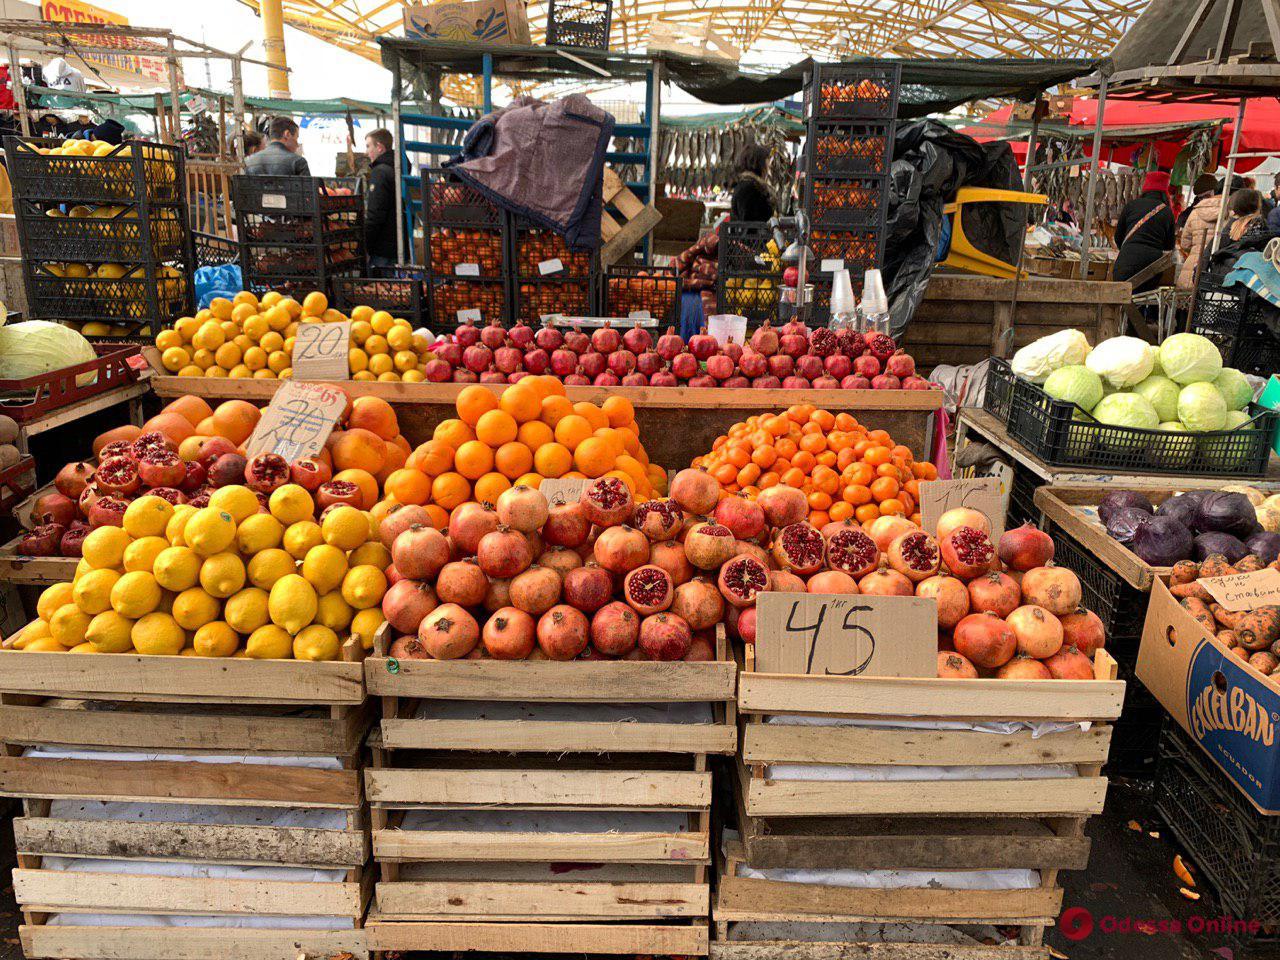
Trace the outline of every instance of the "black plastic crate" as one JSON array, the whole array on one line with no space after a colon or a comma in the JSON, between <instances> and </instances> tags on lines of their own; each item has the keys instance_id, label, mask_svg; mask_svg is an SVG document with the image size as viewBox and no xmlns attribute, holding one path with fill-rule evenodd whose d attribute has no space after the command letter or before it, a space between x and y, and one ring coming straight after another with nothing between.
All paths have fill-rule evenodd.
<instances>
[{"instance_id":1,"label":"black plastic crate","mask_svg":"<svg viewBox=\"0 0 1280 960\"><path fill-rule=\"evenodd\" d=\"M781 288L781 283L755 277L717 278L716 294L718 310L723 313L747 317L748 325L753 327L767 320L772 322L777 320Z\"/></svg>"},{"instance_id":2,"label":"black plastic crate","mask_svg":"<svg viewBox=\"0 0 1280 960\"><path fill-rule=\"evenodd\" d=\"M312 290L325 293L330 299L334 299L333 282L337 277L358 275L363 269L363 264L353 264L348 267L340 267L323 274L293 275L262 274L243 267L244 288L256 293L272 290L300 299Z\"/></svg>"},{"instance_id":3,"label":"black plastic crate","mask_svg":"<svg viewBox=\"0 0 1280 960\"><path fill-rule=\"evenodd\" d=\"M781 277L781 271L770 255L769 243L775 239L773 231L767 223L751 221L727 221L720 226L717 248L718 254L718 276L741 277Z\"/></svg>"},{"instance_id":4,"label":"black plastic crate","mask_svg":"<svg viewBox=\"0 0 1280 960\"><path fill-rule=\"evenodd\" d=\"M813 230L835 229L873 231L880 237L884 234L889 195L889 178L882 175L850 177L806 177L804 189L804 206Z\"/></svg>"},{"instance_id":5,"label":"black plastic crate","mask_svg":"<svg viewBox=\"0 0 1280 960\"><path fill-rule=\"evenodd\" d=\"M101 156L57 155L39 152L65 144L61 139L30 138L5 137L6 164L15 199L69 203L127 203L145 200L183 204L185 195L185 171L182 151L179 147L147 141L127 141Z\"/></svg>"},{"instance_id":6,"label":"black plastic crate","mask_svg":"<svg viewBox=\"0 0 1280 960\"><path fill-rule=\"evenodd\" d=\"M432 277L428 281L430 327L434 332L448 331L469 319L478 325L496 318L506 325L512 321L511 307L506 284L500 280L479 280L455 277Z\"/></svg>"},{"instance_id":7,"label":"black plastic crate","mask_svg":"<svg viewBox=\"0 0 1280 960\"><path fill-rule=\"evenodd\" d=\"M607 268L602 279L601 317L627 317L644 312L657 321L674 323L678 322L681 284L678 273L674 267L614 265Z\"/></svg>"},{"instance_id":8,"label":"black plastic crate","mask_svg":"<svg viewBox=\"0 0 1280 960\"><path fill-rule=\"evenodd\" d=\"M813 255L810 278L827 278L828 283L834 270L842 267L831 261L838 261L849 273L855 292L860 291L866 270L880 267L884 237L883 231L876 229L842 230L834 229L814 229L810 232L809 247ZM824 264L833 268L829 270L824 269Z\"/></svg>"},{"instance_id":9,"label":"black plastic crate","mask_svg":"<svg viewBox=\"0 0 1280 960\"><path fill-rule=\"evenodd\" d=\"M806 171L808 176L883 175L888 173L893 149L894 121L872 120L833 120L811 119L808 124L806 146Z\"/></svg>"},{"instance_id":10,"label":"black plastic crate","mask_svg":"<svg viewBox=\"0 0 1280 960\"><path fill-rule=\"evenodd\" d=\"M447 225L483 229L502 230L504 226L504 211L471 187L461 181L449 178L447 172L437 169L424 169L421 176L422 188L422 205L426 224L430 227Z\"/></svg>"},{"instance_id":11,"label":"black plastic crate","mask_svg":"<svg viewBox=\"0 0 1280 960\"><path fill-rule=\"evenodd\" d=\"M244 214L268 214L276 216L295 216L312 217L331 212L363 209L363 197L358 193L359 181L354 179L286 176L238 175L231 178L232 200L237 216ZM335 190L349 190L351 193L334 193Z\"/></svg>"},{"instance_id":12,"label":"black plastic crate","mask_svg":"<svg viewBox=\"0 0 1280 960\"><path fill-rule=\"evenodd\" d=\"M1166 722L1160 741L1160 758L1155 795L1155 810L1189 856L1201 879L1208 881L1223 908L1235 918L1264 925L1256 934L1235 934L1230 938L1236 948L1275 943L1280 939L1280 817L1264 815L1255 809L1235 785L1176 723Z\"/></svg>"},{"instance_id":13,"label":"black plastic crate","mask_svg":"<svg viewBox=\"0 0 1280 960\"><path fill-rule=\"evenodd\" d=\"M429 313L425 284L421 278L407 277L398 278L392 277L369 278L365 277L335 277L332 286L337 308L348 315L355 306L366 306L387 312L398 318L406 319L416 328L424 323Z\"/></svg>"},{"instance_id":14,"label":"black plastic crate","mask_svg":"<svg viewBox=\"0 0 1280 960\"><path fill-rule=\"evenodd\" d=\"M537 280L529 278L520 278L515 287L515 318L535 326L548 317L560 314L567 316L591 316L596 301L595 286L592 278L579 278L566 280L556 279Z\"/></svg>"},{"instance_id":15,"label":"black plastic crate","mask_svg":"<svg viewBox=\"0 0 1280 960\"><path fill-rule=\"evenodd\" d=\"M536 225L519 217L514 217L511 230L515 275L519 282L594 281L599 271L598 251L571 248L565 238L551 230Z\"/></svg>"},{"instance_id":16,"label":"black plastic crate","mask_svg":"<svg viewBox=\"0 0 1280 960\"><path fill-rule=\"evenodd\" d=\"M257 276L276 275L314 275L321 276L336 272L348 273L352 270L364 271L364 254L361 237L329 242L323 245L242 243L241 268Z\"/></svg>"},{"instance_id":17,"label":"black plastic crate","mask_svg":"<svg viewBox=\"0 0 1280 960\"><path fill-rule=\"evenodd\" d=\"M240 244L235 240L193 230L192 235L194 248L195 262L197 268L217 266L240 263Z\"/></svg>"},{"instance_id":18,"label":"black plastic crate","mask_svg":"<svg viewBox=\"0 0 1280 960\"><path fill-rule=\"evenodd\" d=\"M842 63L814 63L812 72L806 79L804 93L805 117L820 119L871 119L892 120L896 118L901 74L901 65L869 61Z\"/></svg>"},{"instance_id":19,"label":"black plastic crate","mask_svg":"<svg viewBox=\"0 0 1280 960\"><path fill-rule=\"evenodd\" d=\"M608 50L609 42L612 1L608 0L550 0L546 32L546 44Z\"/></svg>"},{"instance_id":20,"label":"black plastic crate","mask_svg":"<svg viewBox=\"0 0 1280 960\"><path fill-rule=\"evenodd\" d=\"M343 239L363 233L363 210L353 210L314 216L281 216L251 213L238 213L238 235L244 242L289 243L320 243L335 239Z\"/></svg>"},{"instance_id":21,"label":"black plastic crate","mask_svg":"<svg viewBox=\"0 0 1280 960\"><path fill-rule=\"evenodd\" d=\"M117 323L142 322L164 327L183 314L190 312L192 288L187 275L181 272L176 276L157 275L160 268L154 265L138 266L125 276L118 278L88 277L60 277L50 272L48 266L26 261L28 315L37 318L50 317L78 321L98 320Z\"/></svg>"},{"instance_id":22,"label":"black plastic crate","mask_svg":"<svg viewBox=\"0 0 1280 960\"><path fill-rule=\"evenodd\" d=\"M986 382L982 404L984 410L1006 425L1010 424L1012 415L1014 391L1017 379L1008 363L998 358L992 358L988 364Z\"/></svg>"},{"instance_id":23,"label":"black plastic crate","mask_svg":"<svg viewBox=\"0 0 1280 960\"><path fill-rule=\"evenodd\" d=\"M1021 465L1014 463L1012 468L1014 472L1010 487L1010 496L1006 529L1026 523L1038 524L1040 512L1034 503L1034 492L1042 483L1041 478Z\"/></svg>"},{"instance_id":24,"label":"black plastic crate","mask_svg":"<svg viewBox=\"0 0 1280 960\"><path fill-rule=\"evenodd\" d=\"M494 280L503 280L508 270L508 260L506 246L502 230L433 225L427 235L427 265L432 275L443 278L452 276Z\"/></svg>"},{"instance_id":25,"label":"black plastic crate","mask_svg":"<svg viewBox=\"0 0 1280 960\"><path fill-rule=\"evenodd\" d=\"M1126 683L1121 715L1113 722L1108 762L1104 769L1105 773L1149 780L1157 775L1160 739L1167 712L1159 702L1136 677L1131 667L1120 664L1117 677ZM1111 642L1109 637L1107 647L1110 653Z\"/></svg>"},{"instance_id":26,"label":"black plastic crate","mask_svg":"<svg viewBox=\"0 0 1280 960\"><path fill-rule=\"evenodd\" d=\"M1212 340L1222 353L1224 364L1250 374L1266 377L1280 369L1280 338L1273 329L1280 329L1280 311L1241 285L1222 287L1222 275L1205 272L1199 279L1188 330Z\"/></svg>"},{"instance_id":27,"label":"black plastic crate","mask_svg":"<svg viewBox=\"0 0 1280 960\"><path fill-rule=\"evenodd\" d=\"M187 232L184 212L176 205L152 206L146 212L135 205L99 205L93 216L65 216L55 207L32 201L16 200L15 210L24 256L36 260L107 262L130 262L148 259L162 261L185 259Z\"/></svg>"}]
</instances>

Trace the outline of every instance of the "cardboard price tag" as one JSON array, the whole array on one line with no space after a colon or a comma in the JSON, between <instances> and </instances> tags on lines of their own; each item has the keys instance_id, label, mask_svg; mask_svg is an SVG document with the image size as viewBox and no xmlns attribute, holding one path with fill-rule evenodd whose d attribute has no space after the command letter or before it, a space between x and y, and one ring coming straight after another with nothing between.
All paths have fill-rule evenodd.
<instances>
[{"instance_id":1,"label":"cardboard price tag","mask_svg":"<svg viewBox=\"0 0 1280 960\"><path fill-rule=\"evenodd\" d=\"M926 598L784 593L762 593L757 600L756 669L763 673L845 676L933 677L937 676L937 607Z\"/></svg>"},{"instance_id":2,"label":"cardboard price tag","mask_svg":"<svg viewBox=\"0 0 1280 960\"><path fill-rule=\"evenodd\" d=\"M845 268L844 259L823 259L820 263L820 272L830 273L834 273Z\"/></svg>"},{"instance_id":3,"label":"cardboard price tag","mask_svg":"<svg viewBox=\"0 0 1280 960\"><path fill-rule=\"evenodd\" d=\"M333 323L308 322L300 324L294 346L292 365L294 379L306 381L350 380L349 358L351 321L342 321Z\"/></svg>"},{"instance_id":4,"label":"cardboard price tag","mask_svg":"<svg viewBox=\"0 0 1280 960\"><path fill-rule=\"evenodd\" d=\"M1250 611L1262 606L1280 605L1280 571L1269 567L1256 571L1211 578L1203 578L1198 581L1224 609L1233 612Z\"/></svg>"},{"instance_id":5,"label":"cardboard price tag","mask_svg":"<svg viewBox=\"0 0 1280 960\"><path fill-rule=\"evenodd\" d=\"M318 454L346 408L347 396L340 388L319 384L287 380L282 382L269 405L264 411L246 446L247 455L251 457L263 452L275 452L290 462Z\"/></svg>"},{"instance_id":6,"label":"cardboard price tag","mask_svg":"<svg viewBox=\"0 0 1280 960\"><path fill-rule=\"evenodd\" d=\"M999 479L995 477L976 477L962 479L921 482L919 486L921 498L920 508L922 529L930 533L936 532L938 519L949 510L962 507L973 509L987 516L991 524L991 538L993 543L999 540L1004 528L1004 499L1001 493Z\"/></svg>"},{"instance_id":7,"label":"cardboard price tag","mask_svg":"<svg viewBox=\"0 0 1280 960\"><path fill-rule=\"evenodd\" d=\"M550 274L563 272L564 268L562 261L558 258L553 258L539 262L538 267L541 276L545 276Z\"/></svg>"},{"instance_id":8,"label":"cardboard price tag","mask_svg":"<svg viewBox=\"0 0 1280 960\"><path fill-rule=\"evenodd\" d=\"M456 276L461 276L478 277L480 273L479 263L459 263L455 265L454 272Z\"/></svg>"},{"instance_id":9,"label":"cardboard price tag","mask_svg":"<svg viewBox=\"0 0 1280 960\"><path fill-rule=\"evenodd\" d=\"M457 317L459 324L463 324L469 321L476 325L482 321L482 314L480 309L476 308L468 308L466 309L461 309L457 311Z\"/></svg>"},{"instance_id":10,"label":"cardboard price tag","mask_svg":"<svg viewBox=\"0 0 1280 960\"><path fill-rule=\"evenodd\" d=\"M574 502L580 499L582 492L586 485L586 480L573 478L563 479L548 479L542 481L539 488L551 506Z\"/></svg>"}]
</instances>

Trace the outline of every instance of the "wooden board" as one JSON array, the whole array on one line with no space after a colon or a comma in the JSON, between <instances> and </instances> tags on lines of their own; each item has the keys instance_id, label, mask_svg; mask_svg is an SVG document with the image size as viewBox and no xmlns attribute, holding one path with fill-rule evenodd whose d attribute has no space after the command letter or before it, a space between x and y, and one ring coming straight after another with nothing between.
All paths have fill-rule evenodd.
<instances>
[{"instance_id":1,"label":"wooden board","mask_svg":"<svg viewBox=\"0 0 1280 960\"><path fill-rule=\"evenodd\" d=\"M427 920L470 919L593 920L615 919L706 918L710 909L708 885L695 883L591 882L567 880L559 882L467 881L411 881L379 882L376 893L379 910L384 917Z\"/></svg>"},{"instance_id":2,"label":"wooden board","mask_svg":"<svg viewBox=\"0 0 1280 960\"><path fill-rule=\"evenodd\" d=\"M422 749L507 752L511 751L641 753L700 753L733 754L737 741L736 727L722 723L702 724L623 722L431 720L384 718L381 727L381 746L387 749Z\"/></svg>"},{"instance_id":3,"label":"wooden board","mask_svg":"<svg viewBox=\"0 0 1280 960\"><path fill-rule=\"evenodd\" d=\"M790 940L756 941L718 940L710 944L710 957L714 960L824 960L1051 960L1048 946L996 945L977 944L965 945L890 942L805 941Z\"/></svg>"},{"instance_id":4,"label":"wooden board","mask_svg":"<svg viewBox=\"0 0 1280 960\"><path fill-rule=\"evenodd\" d=\"M456 862L464 851L467 862L572 862L625 863L710 862L710 838L706 831L692 831L678 833L627 831L611 831L607 833L525 833L505 832L383 829L373 831L373 853L378 862Z\"/></svg>"},{"instance_id":5,"label":"wooden board","mask_svg":"<svg viewBox=\"0 0 1280 960\"><path fill-rule=\"evenodd\" d=\"M364 930L368 948L377 951L440 951L495 952L507 955L523 953L560 953L674 955L707 955L709 944L707 924L698 922L654 924L638 923L599 924L595 923L405 922L389 921L378 912L371 911Z\"/></svg>"},{"instance_id":6,"label":"wooden board","mask_svg":"<svg viewBox=\"0 0 1280 960\"><path fill-rule=\"evenodd\" d=\"M240 928L230 934L226 929L186 927L70 926L21 925L19 935L24 953L27 958L58 958L75 957L84 960L298 960L300 953L310 957L330 957L349 952L359 960L367 960L369 951L364 930L281 930Z\"/></svg>"},{"instance_id":7,"label":"wooden board","mask_svg":"<svg viewBox=\"0 0 1280 960\"><path fill-rule=\"evenodd\" d=\"M18 549L18 543L23 538L20 534L12 540L0 547L0 579L12 583L44 586L62 582L71 582L79 558L57 557L32 557L22 554Z\"/></svg>"}]
</instances>

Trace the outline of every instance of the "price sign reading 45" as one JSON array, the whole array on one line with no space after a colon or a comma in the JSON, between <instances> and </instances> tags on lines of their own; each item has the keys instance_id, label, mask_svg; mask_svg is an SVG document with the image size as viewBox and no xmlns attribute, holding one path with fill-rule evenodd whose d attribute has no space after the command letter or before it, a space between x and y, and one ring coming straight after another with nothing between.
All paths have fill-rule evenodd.
<instances>
[{"instance_id":1,"label":"price sign reading 45","mask_svg":"<svg viewBox=\"0 0 1280 960\"><path fill-rule=\"evenodd\" d=\"M350 320L331 323L308 322L299 325L292 358L293 379L306 381L349 380Z\"/></svg>"},{"instance_id":2,"label":"price sign reading 45","mask_svg":"<svg viewBox=\"0 0 1280 960\"><path fill-rule=\"evenodd\" d=\"M763 593L757 598L756 669L762 673L844 676L935 677L937 669L937 624L936 603L925 598L783 593Z\"/></svg>"}]
</instances>

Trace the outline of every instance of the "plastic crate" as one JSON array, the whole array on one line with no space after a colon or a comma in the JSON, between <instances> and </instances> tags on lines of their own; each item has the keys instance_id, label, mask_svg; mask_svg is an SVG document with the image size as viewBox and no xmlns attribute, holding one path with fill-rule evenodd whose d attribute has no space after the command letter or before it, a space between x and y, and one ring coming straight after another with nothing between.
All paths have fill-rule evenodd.
<instances>
[{"instance_id":1,"label":"plastic crate","mask_svg":"<svg viewBox=\"0 0 1280 960\"><path fill-rule=\"evenodd\" d=\"M1188 331L1203 335L1215 343L1222 354L1225 365L1265 378L1280 369L1280 337L1266 321L1269 316L1280 330L1280 311L1241 285L1224 288L1221 283L1223 276L1205 272L1199 280Z\"/></svg>"},{"instance_id":2,"label":"plastic crate","mask_svg":"<svg viewBox=\"0 0 1280 960\"><path fill-rule=\"evenodd\" d=\"M1224 909L1237 919L1261 923L1264 928L1255 934L1232 934L1232 946L1246 948L1280 941L1280 817L1261 814L1192 739L1174 723L1165 723L1160 742L1160 759L1154 801L1156 811L1185 850L1203 880L1207 880ZM1243 960L1245 954L1236 952L1237 959Z\"/></svg>"},{"instance_id":3,"label":"plastic crate","mask_svg":"<svg viewBox=\"0 0 1280 960\"><path fill-rule=\"evenodd\" d=\"M889 179L885 176L829 177L808 176L804 182L804 207L814 230L832 229L869 230L880 236L884 234L889 195Z\"/></svg>"},{"instance_id":4,"label":"plastic crate","mask_svg":"<svg viewBox=\"0 0 1280 960\"><path fill-rule=\"evenodd\" d=\"M766 222L742 221L727 221L719 227L718 254L718 276L741 277L747 276L762 277L780 277L781 272L771 260L765 258L769 241L774 239L773 231Z\"/></svg>"},{"instance_id":5,"label":"plastic crate","mask_svg":"<svg viewBox=\"0 0 1280 960\"><path fill-rule=\"evenodd\" d=\"M572 249L561 235L517 217L513 223L515 270L516 278L522 283L529 281L540 282L592 280L598 274L598 257L596 251ZM558 260L562 269L554 270L554 264Z\"/></svg>"},{"instance_id":6,"label":"plastic crate","mask_svg":"<svg viewBox=\"0 0 1280 960\"><path fill-rule=\"evenodd\" d=\"M1017 379L1008 363L993 357L988 364L986 383L982 403L982 408L1003 423L1010 424L1012 415L1014 391Z\"/></svg>"},{"instance_id":7,"label":"plastic crate","mask_svg":"<svg viewBox=\"0 0 1280 960\"><path fill-rule=\"evenodd\" d=\"M1010 489L1010 496L1006 528L1028 523L1034 524L1038 522L1040 512L1034 503L1035 489L1043 483L1038 476L1016 462L1013 467L1014 473Z\"/></svg>"},{"instance_id":8,"label":"plastic crate","mask_svg":"<svg viewBox=\"0 0 1280 960\"><path fill-rule=\"evenodd\" d=\"M129 363L129 358L139 353L138 346L122 347L111 344L94 344L95 359L46 373L18 379L0 379L0 414L9 416L20 424L33 421L55 410L136 381L139 373ZM89 382L78 383L82 377Z\"/></svg>"},{"instance_id":9,"label":"plastic crate","mask_svg":"<svg viewBox=\"0 0 1280 960\"><path fill-rule=\"evenodd\" d=\"M496 280L503 280L507 266L506 248L502 231L490 229L444 226L433 226L429 232L427 245L428 265L432 274L441 278L454 276Z\"/></svg>"},{"instance_id":10,"label":"plastic crate","mask_svg":"<svg viewBox=\"0 0 1280 960\"><path fill-rule=\"evenodd\" d=\"M327 242L323 245L297 244L275 244L243 243L241 257L242 269L256 276L296 275L314 275L322 277L334 272L349 273L353 268L362 271L364 267L364 253L361 238L354 237L346 240Z\"/></svg>"},{"instance_id":11,"label":"plastic crate","mask_svg":"<svg viewBox=\"0 0 1280 960\"><path fill-rule=\"evenodd\" d=\"M804 90L805 117L819 119L873 119L892 120L896 118L901 74L901 65L871 61L852 63L815 63L811 74L807 77Z\"/></svg>"},{"instance_id":12,"label":"plastic crate","mask_svg":"<svg viewBox=\"0 0 1280 960\"><path fill-rule=\"evenodd\" d=\"M591 278L534 280L529 278L521 278L515 287L515 318L536 327L545 318L559 314L570 316L591 316L595 302L594 284Z\"/></svg>"},{"instance_id":13,"label":"plastic crate","mask_svg":"<svg viewBox=\"0 0 1280 960\"><path fill-rule=\"evenodd\" d=\"M409 320L415 328L421 326L428 316L428 304L424 282L419 278L391 278L335 277L332 285L337 308L348 315L355 306L366 306L388 312L394 317Z\"/></svg>"},{"instance_id":14,"label":"plastic crate","mask_svg":"<svg viewBox=\"0 0 1280 960\"><path fill-rule=\"evenodd\" d=\"M603 277L601 315L607 317L628 317L643 312L657 321L674 323L678 322L681 285L678 273L674 267L614 265L607 268Z\"/></svg>"},{"instance_id":15,"label":"plastic crate","mask_svg":"<svg viewBox=\"0 0 1280 960\"><path fill-rule=\"evenodd\" d=\"M104 156L68 156L43 153L38 151L62 145L65 141L58 139L26 139L12 136L5 138L6 164L15 200L33 200L63 203L124 203L144 201L185 204L185 171L182 151L179 147L147 141L130 141L115 147Z\"/></svg>"},{"instance_id":16,"label":"plastic crate","mask_svg":"<svg viewBox=\"0 0 1280 960\"><path fill-rule=\"evenodd\" d=\"M567 46L607 50L609 45L612 0L549 0L546 34L546 45Z\"/></svg>"},{"instance_id":17,"label":"plastic crate","mask_svg":"<svg viewBox=\"0 0 1280 960\"><path fill-rule=\"evenodd\" d=\"M1265 475L1280 414L1251 404L1247 411L1253 419L1252 425L1235 430L1200 433L1179 433L1104 425L1091 419L1076 419L1077 409L1073 404L1052 399L1037 384L1015 377L1009 433L1047 464L1121 473L1238 477L1260 477ZM989 365L992 372L1009 366L1002 360L993 357Z\"/></svg>"},{"instance_id":18,"label":"plastic crate","mask_svg":"<svg viewBox=\"0 0 1280 960\"><path fill-rule=\"evenodd\" d=\"M332 282L338 277L358 275L364 268L362 263L353 263L329 270L323 274L296 275L265 273L261 273L242 267L245 289L258 293L271 290L300 299L311 291L320 291L333 298Z\"/></svg>"},{"instance_id":19,"label":"plastic crate","mask_svg":"<svg viewBox=\"0 0 1280 960\"><path fill-rule=\"evenodd\" d=\"M501 281L490 281L455 278L433 278L428 283L431 327L436 332L447 331L470 318L476 324L487 323L496 317L505 324L512 320L506 285Z\"/></svg>"},{"instance_id":20,"label":"plastic crate","mask_svg":"<svg viewBox=\"0 0 1280 960\"><path fill-rule=\"evenodd\" d=\"M143 211L136 206L121 207L115 215L108 217L47 216L44 204L19 199L15 204L24 257L35 260L94 262L120 262L184 260L186 256L187 226L184 212L177 206L151 206Z\"/></svg>"},{"instance_id":21,"label":"plastic crate","mask_svg":"<svg viewBox=\"0 0 1280 960\"><path fill-rule=\"evenodd\" d=\"M839 120L812 119L808 124L806 147L806 168L808 176L883 175L888 173L893 149L894 125L893 121Z\"/></svg>"},{"instance_id":22,"label":"plastic crate","mask_svg":"<svg viewBox=\"0 0 1280 960\"><path fill-rule=\"evenodd\" d=\"M1121 715L1114 721L1106 773L1151 780L1157 775L1160 740L1167 712L1136 676L1131 667L1120 664L1117 677L1126 683ZM1111 641L1108 637L1107 648L1111 653Z\"/></svg>"},{"instance_id":23,"label":"plastic crate","mask_svg":"<svg viewBox=\"0 0 1280 960\"><path fill-rule=\"evenodd\" d=\"M503 210L492 203L481 194L461 181L450 179L445 171L436 169L422 171L423 209L428 227L449 226L467 227L479 229L503 230L505 218Z\"/></svg>"},{"instance_id":24,"label":"plastic crate","mask_svg":"<svg viewBox=\"0 0 1280 960\"><path fill-rule=\"evenodd\" d=\"M321 243L336 239L343 239L363 233L363 210L350 210L314 216L302 217L246 213L238 214L238 236L245 242L288 243Z\"/></svg>"},{"instance_id":25,"label":"plastic crate","mask_svg":"<svg viewBox=\"0 0 1280 960\"><path fill-rule=\"evenodd\" d=\"M810 232L809 247L813 255L813 265L810 270L810 278L827 276L828 282L832 272L823 270L823 262L840 261L850 274L850 278L856 292L860 290L866 270L879 267L882 259L883 232L875 229L849 230L815 229Z\"/></svg>"},{"instance_id":26,"label":"plastic crate","mask_svg":"<svg viewBox=\"0 0 1280 960\"><path fill-rule=\"evenodd\" d=\"M244 214L269 214L275 216L296 216L313 217L324 213L363 209L363 198L358 192L359 180L326 177L238 175L231 178L232 201L238 217ZM349 189L351 194L336 194L329 192L336 189Z\"/></svg>"},{"instance_id":27,"label":"plastic crate","mask_svg":"<svg viewBox=\"0 0 1280 960\"><path fill-rule=\"evenodd\" d=\"M47 266L28 261L24 265L27 288L28 313L31 317L81 321L90 320L143 323L160 328L191 310L192 288L187 275L180 272L178 276L161 276L157 265L147 264L132 268L125 276L118 278L88 277L84 278L60 277L50 273Z\"/></svg>"},{"instance_id":28,"label":"plastic crate","mask_svg":"<svg viewBox=\"0 0 1280 960\"><path fill-rule=\"evenodd\" d=\"M1081 582L1083 605L1099 617L1106 631L1108 649L1119 663L1131 668L1136 664L1149 595L1134 588L1096 556L1085 549L1072 537L1052 521L1045 520L1043 530L1049 534L1055 545L1055 562L1074 571Z\"/></svg>"},{"instance_id":29,"label":"plastic crate","mask_svg":"<svg viewBox=\"0 0 1280 960\"><path fill-rule=\"evenodd\" d=\"M194 231L192 233L196 267L198 268L240 263L240 246L237 241L212 234Z\"/></svg>"}]
</instances>

